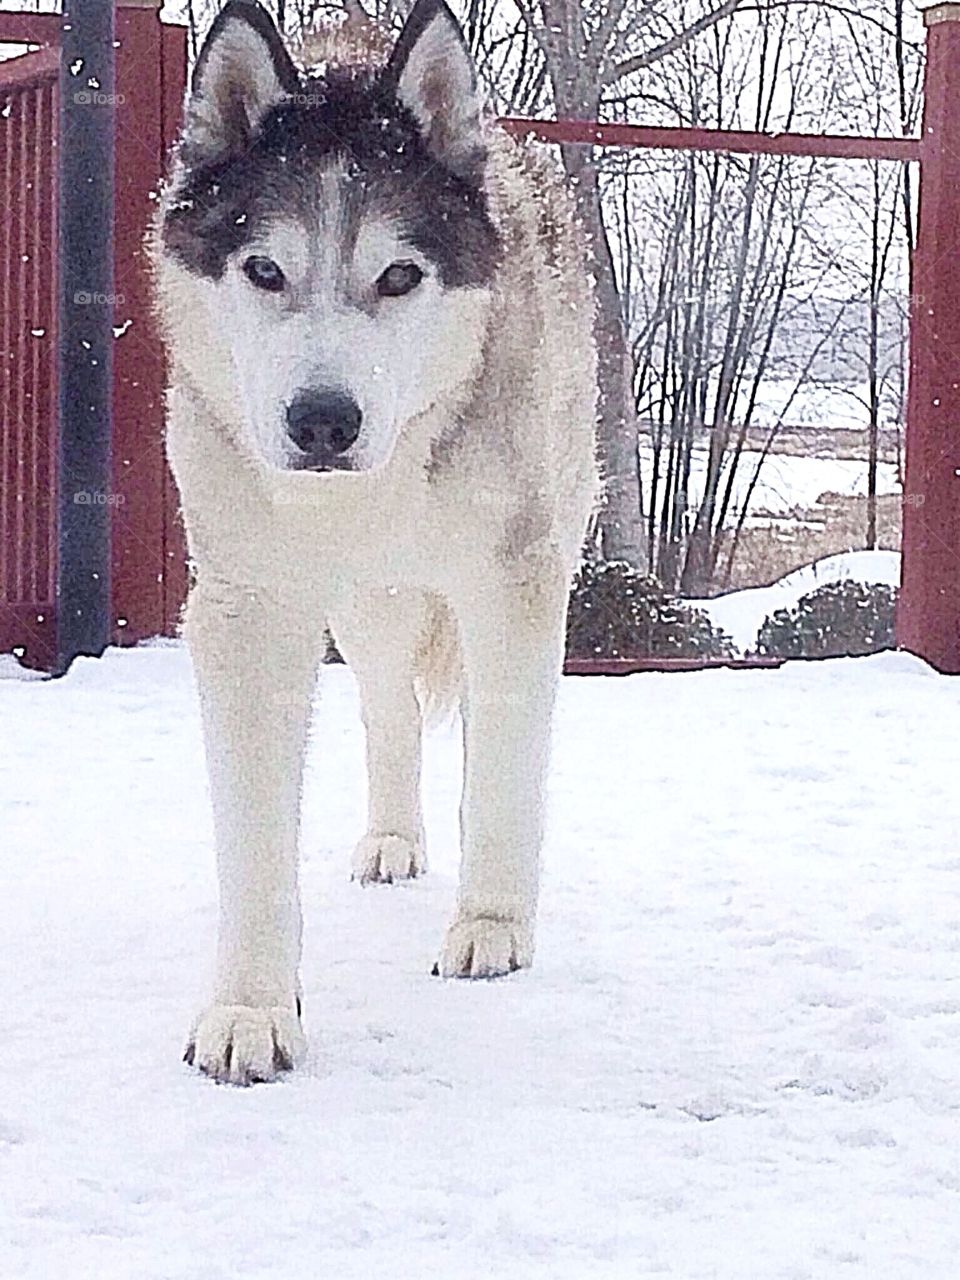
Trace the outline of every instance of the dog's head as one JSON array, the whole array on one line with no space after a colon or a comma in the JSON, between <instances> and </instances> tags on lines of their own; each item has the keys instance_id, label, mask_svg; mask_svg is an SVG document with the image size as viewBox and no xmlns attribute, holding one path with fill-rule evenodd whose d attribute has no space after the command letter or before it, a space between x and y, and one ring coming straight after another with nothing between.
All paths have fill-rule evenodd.
<instances>
[{"instance_id":1,"label":"dog's head","mask_svg":"<svg viewBox=\"0 0 960 1280\"><path fill-rule=\"evenodd\" d=\"M197 285L184 294L202 312L185 327L194 334L198 323L220 353L229 350L247 445L263 463L283 470L365 471L389 460L405 423L453 392L471 376L481 347L501 242L488 212L484 189L485 154L475 71L456 20L443 0L418 0L385 65L298 72L270 18L255 0L230 0L215 21L196 64L175 170L164 204L160 251Z\"/></svg>"}]
</instances>

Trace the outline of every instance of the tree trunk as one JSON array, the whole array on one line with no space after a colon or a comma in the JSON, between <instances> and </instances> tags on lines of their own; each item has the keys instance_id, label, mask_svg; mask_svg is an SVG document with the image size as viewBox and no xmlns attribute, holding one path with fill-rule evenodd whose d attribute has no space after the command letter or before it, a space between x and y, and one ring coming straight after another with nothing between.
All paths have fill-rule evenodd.
<instances>
[{"instance_id":1,"label":"tree trunk","mask_svg":"<svg viewBox=\"0 0 960 1280\"><path fill-rule=\"evenodd\" d=\"M575 189L583 225L587 233L596 285L597 310L594 329L598 353L598 451L604 488L604 504L600 514L601 545L606 560L624 560L639 568L646 562L644 515L638 467L638 436L633 405L631 368L619 294L610 245L601 212L599 186L595 170L582 153L567 168L569 176L576 177Z\"/></svg>"},{"instance_id":2,"label":"tree trunk","mask_svg":"<svg viewBox=\"0 0 960 1280\"><path fill-rule=\"evenodd\" d=\"M599 518L601 549L606 560L623 560L639 568L646 562L646 535L638 463L638 437L632 390L632 369L612 251L602 213L600 185L590 150L582 146L561 146L562 161L573 190L588 243L591 270L595 278L597 309L594 330L598 354L598 454L603 480L604 502ZM552 76L559 117L597 119L599 101L578 102L577 86L555 72ZM590 96L598 93L594 79Z\"/></svg>"}]
</instances>

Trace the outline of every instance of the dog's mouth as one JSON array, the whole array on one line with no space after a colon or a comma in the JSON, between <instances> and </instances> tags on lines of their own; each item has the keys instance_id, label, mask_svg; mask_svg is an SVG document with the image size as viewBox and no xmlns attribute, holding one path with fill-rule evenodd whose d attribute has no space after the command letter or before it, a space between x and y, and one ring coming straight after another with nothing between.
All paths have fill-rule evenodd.
<instances>
[{"instance_id":1,"label":"dog's mouth","mask_svg":"<svg viewBox=\"0 0 960 1280\"><path fill-rule=\"evenodd\" d=\"M298 472L308 472L314 474L322 474L352 472L357 470L352 459L342 456L322 460L314 459L302 452L297 456L293 456L289 461L286 469Z\"/></svg>"}]
</instances>

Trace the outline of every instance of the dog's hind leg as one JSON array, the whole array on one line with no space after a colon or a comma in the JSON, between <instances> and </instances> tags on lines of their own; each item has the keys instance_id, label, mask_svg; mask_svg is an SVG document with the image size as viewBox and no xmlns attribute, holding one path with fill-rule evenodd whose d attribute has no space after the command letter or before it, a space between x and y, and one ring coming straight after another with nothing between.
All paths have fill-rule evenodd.
<instances>
[{"instance_id":1,"label":"dog's hind leg","mask_svg":"<svg viewBox=\"0 0 960 1280\"><path fill-rule=\"evenodd\" d=\"M539 557L521 581L494 577L465 584L462 597L452 601L460 626L465 678L464 717L465 771L461 813L462 860L457 915L445 938L436 971L444 976L492 977L531 965L543 826L544 793L552 712L562 663L568 577L551 555Z\"/></svg>"},{"instance_id":2,"label":"dog's hind leg","mask_svg":"<svg viewBox=\"0 0 960 1280\"><path fill-rule=\"evenodd\" d=\"M382 591L357 597L328 620L338 646L358 682L365 728L368 781L368 830L353 852L353 877L365 884L414 878L426 869L420 790L422 716L414 687L414 656L424 617L423 599L418 593Z\"/></svg>"},{"instance_id":3,"label":"dog's hind leg","mask_svg":"<svg viewBox=\"0 0 960 1280\"><path fill-rule=\"evenodd\" d=\"M191 1031L185 1059L219 1081L242 1084L271 1079L294 1064L306 1045L301 1028L298 972L301 936L297 849L303 756L322 631L301 601L280 598L272 589L204 583L203 577L190 596L185 627L199 690L216 839L220 894L219 937L214 1001Z\"/></svg>"}]
</instances>

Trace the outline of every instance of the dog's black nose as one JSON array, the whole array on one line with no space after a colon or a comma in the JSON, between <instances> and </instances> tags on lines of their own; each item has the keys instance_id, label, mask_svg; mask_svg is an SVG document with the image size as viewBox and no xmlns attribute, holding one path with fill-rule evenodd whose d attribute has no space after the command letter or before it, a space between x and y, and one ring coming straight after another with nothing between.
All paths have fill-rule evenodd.
<instances>
[{"instance_id":1,"label":"dog's black nose","mask_svg":"<svg viewBox=\"0 0 960 1280\"><path fill-rule=\"evenodd\" d=\"M288 434L305 456L302 465L308 469L320 469L336 465L334 460L348 450L358 438L362 421L362 411L353 398L341 391L302 391L293 400L286 412Z\"/></svg>"}]
</instances>

